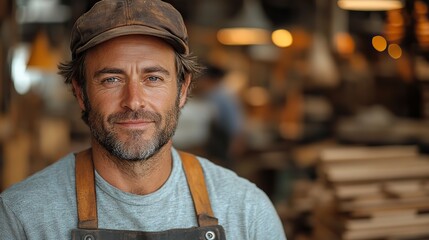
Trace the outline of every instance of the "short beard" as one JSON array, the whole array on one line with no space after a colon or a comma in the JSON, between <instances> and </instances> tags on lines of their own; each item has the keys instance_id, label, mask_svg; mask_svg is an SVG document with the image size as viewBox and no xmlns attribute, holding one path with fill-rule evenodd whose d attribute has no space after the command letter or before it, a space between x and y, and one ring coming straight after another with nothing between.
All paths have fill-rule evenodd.
<instances>
[{"instance_id":1,"label":"short beard","mask_svg":"<svg viewBox=\"0 0 429 240\"><path fill-rule=\"evenodd\" d=\"M88 118L83 120L87 123L93 136L97 142L111 154L119 160L124 160L129 163L140 162L149 159L159 152L161 148L167 144L174 134L176 129L180 110L179 104L180 102L180 94L178 94L175 103L166 113L164 119L160 113L148 111L143 109L135 111L129 110L112 114L107 117L107 123L112 127L117 120L135 120L140 119L149 120L154 122L156 131L152 139L145 141L141 139L141 137L145 130L137 130L129 131L129 137L127 142L121 141L119 140L116 131L111 127L107 127L104 122L102 114L93 110L89 101L86 95L86 91L84 91L83 98L84 98L85 110L81 115ZM164 120L164 125L162 125Z\"/></svg>"}]
</instances>

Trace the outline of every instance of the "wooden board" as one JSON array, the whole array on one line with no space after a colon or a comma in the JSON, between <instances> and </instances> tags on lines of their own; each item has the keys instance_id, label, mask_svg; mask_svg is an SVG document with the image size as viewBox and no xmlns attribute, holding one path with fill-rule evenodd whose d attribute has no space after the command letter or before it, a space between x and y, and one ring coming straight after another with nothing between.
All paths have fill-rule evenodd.
<instances>
[{"instance_id":1,"label":"wooden board","mask_svg":"<svg viewBox=\"0 0 429 240\"><path fill-rule=\"evenodd\" d=\"M424 196L422 197L415 197L392 199L381 198L375 199L362 199L351 201L343 202L339 202L339 210L342 212L348 212L353 213L356 215L368 215L375 212L379 211L396 210L405 210L407 209L425 211L429 211L429 196Z\"/></svg>"},{"instance_id":2,"label":"wooden board","mask_svg":"<svg viewBox=\"0 0 429 240\"><path fill-rule=\"evenodd\" d=\"M349 161L361 159L378 159L387 158L409 157L413 157L418 155L418 150L416 146L383 146L381 147L342 147L326 149L321 152L321 156L320 158L322 162L330 162Z\"/></svg>"},{"instance_id":3,"label":"wooden board","mask_svg":"<svg viewBox=\"0 0 429 240\"><path fill-rule=\"evenodd\" d=\"M376 196L385 195L396 196L400 197L403 196L416 196L429 195L429 179L408 179L404 180L389 181L379 182L375 182L355 184L337 184L333 187L335 196L341 200L345 200L357 198L371 197Z\"/></svg>"},{"instance_id":4,"label":"wooden board","mask_svg":"<svg viewBox=\"0 0 429 240\"><path fill-rule=\"evenodd\" d=\"M419 213L413 210L403 210L401 211L391 211L378 216L360 219L349 219L345 220L345 227L346 231L362 231L376 229L385 228L389 228L405 226L412 226L425 225L429 226L429 213Z\"/></svg>"},{"instance_id":5,"label":"wooden board","mask_svg":"<svg viewBox=\"0 0 429 240\"><path fill-rule=\"evenodd\" d=\"M429 230L427 224L419 224L421 225L406 226L394 227L390 227L371 229L351 231L347 231L342 234L342 240L363 240L386 239L391 239L416 238L418 237L424 239L429 239ZM422 238L426 236L428 238Z\"/></svg>"},{"instance_id":6,"label":"wooden board","mask_svg":"<svg viewBox=\"0 0 429 240\"><path fill-rule=\"evenodd\" d=\"M401 159L388 161L374 162L365 164L356 162L349 164L323 166L323 172L325 173L328 180L334 182L344 182L367 181L376 181L394 179L400 179L429 178L429 157L415 157L417 158L405 159Z\"/></svg>"}]
</instances>

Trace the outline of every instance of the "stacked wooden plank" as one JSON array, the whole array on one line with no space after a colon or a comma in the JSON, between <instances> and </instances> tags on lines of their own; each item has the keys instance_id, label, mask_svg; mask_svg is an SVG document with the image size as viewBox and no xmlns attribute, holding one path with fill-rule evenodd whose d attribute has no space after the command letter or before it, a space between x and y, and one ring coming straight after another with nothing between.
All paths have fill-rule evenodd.
<instances>
[{"instance_id":1,"label":"stacked wooden plank","mask_svg":"<svg viewBox=\"0 0 429 240\"><path fill-rule=\"evenodd\" d=\"M333 204L336 208L330 213L319 209L319 214L316 214L317 222L336 233L339 239L350 240L385 239L429 239L429 156L421 155L415 146L383 146L381 147L344 147L324 150L321 154L321 162L320 173L335 196Z\"/></svg>"}]
</instances>

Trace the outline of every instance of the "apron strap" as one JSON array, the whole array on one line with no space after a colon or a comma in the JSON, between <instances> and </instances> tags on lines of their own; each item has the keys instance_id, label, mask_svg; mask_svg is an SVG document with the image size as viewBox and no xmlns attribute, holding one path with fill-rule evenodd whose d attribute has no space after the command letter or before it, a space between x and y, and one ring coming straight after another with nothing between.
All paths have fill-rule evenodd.
<instances>
[{"instance_id":1,"label":"apron strap","mask_svg":"<svg viewBox=\"0 0 429 240\"><path fill-rule=\"evenodd\" d=\"M91 159L91 151L92 150L88 149L77 154L75 163L76 171L75 170L76 178L76 196L78 212L78 227L85 229L98 229L97 207L96 203L95 182L93 161Z\"/></svg>"},{"instance_id":2,"label":"apron strap","mask_svg":"<svg viewBox=\"0 0 429 240\"><path fill-rule=\"evenodd\" d=\"M191 154L183 152L179 152L182 161L183 167L187 180L188 185L192 196L199 226L201 227L210 226L214 226L218 224L218 219L214 217L209 198L202 168L199 162L195 156Z\"/></svg>"},{"instance_id":3,"label":"apron strap","mask_svg":"<svg viewBox=\"0 0 429 240\"><path fill-rule=\"evenodd\" d=\"M78 212L78 228L85 229L97 229L98 227L97 207L96 202L95 183L94 168L91 153L91 149L86 150L76 154L76 196ZM209 198L202 168L199 162L195 156L191 154L183 152L179 152L182 162L187 181L192 197L197 218L198 224L200 227L213 226L218 225L218 219L214 217Z\"/></svg>"}]
</instances>

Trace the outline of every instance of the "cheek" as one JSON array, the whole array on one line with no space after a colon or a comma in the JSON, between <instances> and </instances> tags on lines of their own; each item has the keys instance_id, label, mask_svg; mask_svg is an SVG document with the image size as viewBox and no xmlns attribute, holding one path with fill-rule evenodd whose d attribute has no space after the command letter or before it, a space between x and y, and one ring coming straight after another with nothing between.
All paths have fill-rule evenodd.
<instances>
[{"instance_id":1,"label":"cheek","mask_svg":"<svg viewBox=\"0 0 429 240\"><path fill-rule=\"evenodd\" d=\"M151 108L157 109L158 110L162 109L166 109L170 107L175 102L178 95L178 93L176 89L172 90L172 89L163 88L165 89L158 89L155 91L147 91L145 102L146 103L146 107Z\"/></svg>"},{"instance_id":2,"label":"cheek","mask_svg":"<svg viewBox=\"0 0 429 240\"><path fill-rule=\"evenodd\" d=\"M118 112L119 107L117 109L116 105L113 100L109 97L101 95L92 95L94 96L89 96L89 102L91 109L90 113L91 117L95 117L99 121L105 121L109 115L115 112Z\"/></svg>"}]
</instances>

